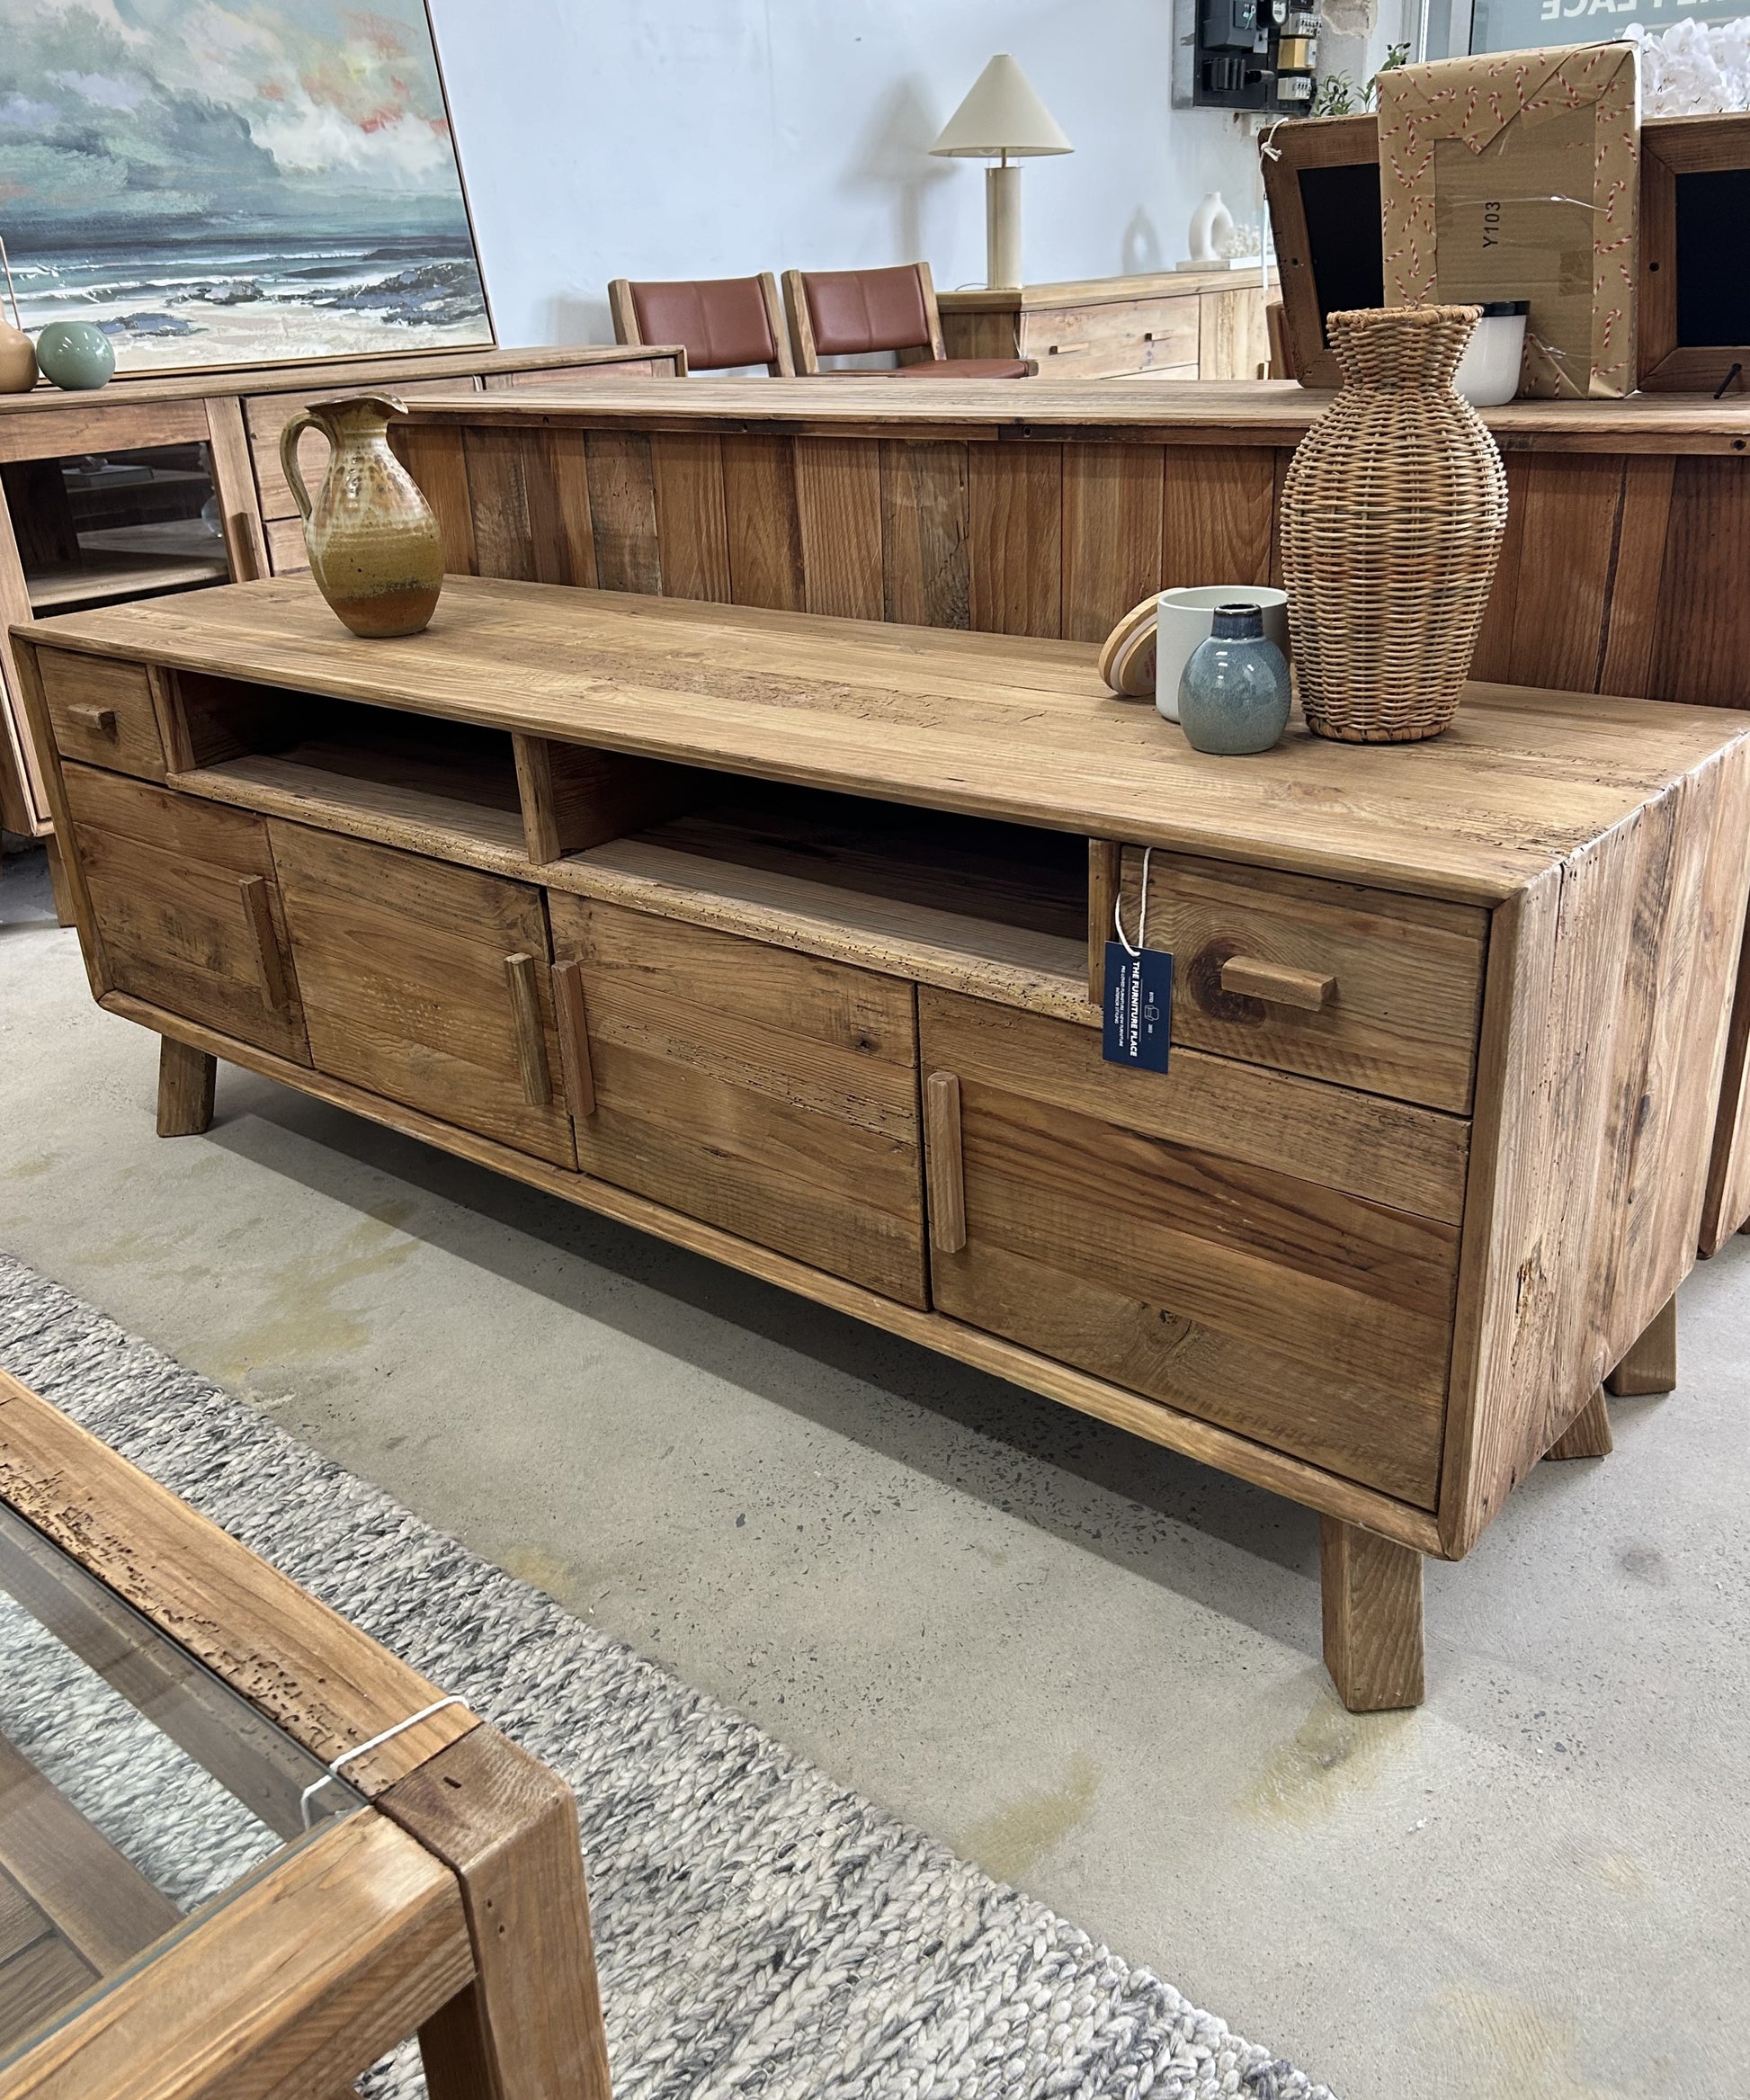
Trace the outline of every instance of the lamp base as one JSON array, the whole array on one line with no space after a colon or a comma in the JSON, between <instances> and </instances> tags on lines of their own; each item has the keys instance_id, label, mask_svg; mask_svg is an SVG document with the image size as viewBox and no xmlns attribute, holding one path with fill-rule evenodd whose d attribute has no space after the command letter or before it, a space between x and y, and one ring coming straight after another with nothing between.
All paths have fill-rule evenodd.
<instances>
[{"instance_id":1,"label":"lamp base","mask_svg":"<svg viewBox=\"0 0 1750 2100\"><path fill-rule=\"evenodd\" d=\"M1013 164L987 167L987 287L995 289L1013 289L1021 286L1021 232L1020 165Z\"/></svg>"}]
</instances>

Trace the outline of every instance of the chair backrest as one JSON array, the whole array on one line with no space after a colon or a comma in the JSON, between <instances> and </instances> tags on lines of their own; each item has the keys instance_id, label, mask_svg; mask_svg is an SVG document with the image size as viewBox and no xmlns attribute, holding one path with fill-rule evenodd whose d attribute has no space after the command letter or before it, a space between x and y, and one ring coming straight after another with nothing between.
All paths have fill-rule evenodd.
<instances>
[{"instance_id":1,"label":"chair backrest","mask_svg":"<svg viewBox=\"0 0 1750 2100\"><path fill-rule=\"evenodd\" d=\"M718 280L654 281L612 281L608 290L617 340L622 344L678 344L685 347L689 372L763 363L772 376L793 376L794 367L773 274L765 272L756 276Z\"/></svg>"},{"instance_id":2,"label":"chair backrest","mask_svg":"<svg viewBox=\"0 0 1750 2100\"><path fill-rule=\"evenodd\" d=\"M876 269L836 272L787 271L784 275L785 299L800 371L817 373L820 356L924 349L933 362L942 360L944 353L932 275L926 263Z\"/></svg>"}]
</instances>

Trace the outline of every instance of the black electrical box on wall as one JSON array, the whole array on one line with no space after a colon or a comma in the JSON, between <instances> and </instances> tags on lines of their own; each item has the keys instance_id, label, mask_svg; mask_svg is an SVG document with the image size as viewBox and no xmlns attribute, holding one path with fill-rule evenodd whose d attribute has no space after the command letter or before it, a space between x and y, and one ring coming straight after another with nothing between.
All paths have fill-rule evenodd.
<instances>
[{"instance_id":1,"label":"black electrical box on wall","mask_svg":"<svg viewBox=\"0 0 1750 2100\"><path fill-rule=\"evenodd\" d=\"M1192 101L1196 105L1292 114L1306 114L1313 95L1318 18L1297 6L1291 13L1287 0L1193 0L1195 25Z\"/></svg>"}]
</instances>

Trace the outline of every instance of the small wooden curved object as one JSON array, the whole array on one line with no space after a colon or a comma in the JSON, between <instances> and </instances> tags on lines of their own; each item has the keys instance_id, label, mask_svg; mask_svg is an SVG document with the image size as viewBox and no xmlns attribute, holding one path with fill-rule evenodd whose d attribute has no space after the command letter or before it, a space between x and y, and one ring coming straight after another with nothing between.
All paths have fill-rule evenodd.
<instances>
[{"instance_id":1,"label":"small wooden curved object","mask_svg":"<svg viewBox=\"0 0 1750 2100\"><path fill-rule=\"evenodd\" d=\"M1098 660L1099 675L1111 690L1125 698L1152 698L1155 693L1157 593L1137 604L1118 621L1103 645Z\"/></svg>"}]
</instances>

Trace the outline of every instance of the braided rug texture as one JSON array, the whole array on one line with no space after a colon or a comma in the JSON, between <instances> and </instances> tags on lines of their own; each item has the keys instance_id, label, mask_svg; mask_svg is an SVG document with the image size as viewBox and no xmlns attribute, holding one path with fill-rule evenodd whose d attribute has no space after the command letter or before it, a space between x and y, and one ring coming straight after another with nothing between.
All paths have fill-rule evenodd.
<instances>
[{"instance_id":1,"label":"braided rug texture","mask_svg":"<svg viewBox=\"0 0 1750 2100\"><path fill-rule=\"evenodd\" d=\"M563 1774L577 1794L617 2100L1332 2100L1328 2091L1018 1891L999 1884L785 1750L754 1726L674 1680L451 1540L13 1258L0 1254L0 1364ZM186 1904L221 1886L273 1841L163 1741L13 1616L0 1617L0 1721L67 1786L118 1845ZM410 2045L363 2083L379 2100L412 2100L424 2090ZM41 1672L35 1715L8 1711L32 1663ZM129 1784L92 1788L93 1744ZM56 1747L78 1737L77 1772L56 1772ZM150 1798L153 1829L133 1824ZM68 1728L68 1708L97 1725Z\"/></svg>"}]
</instances>

